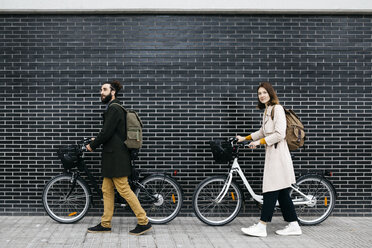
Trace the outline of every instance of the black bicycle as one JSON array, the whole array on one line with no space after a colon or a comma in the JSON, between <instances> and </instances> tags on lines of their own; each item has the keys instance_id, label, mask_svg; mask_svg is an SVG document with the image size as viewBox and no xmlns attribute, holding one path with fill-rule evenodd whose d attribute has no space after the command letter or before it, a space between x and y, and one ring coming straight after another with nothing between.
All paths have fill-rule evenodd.
<instances>
[{"instance_id":1,"label":"black bicycle","mask_svg":"<svg viewBox=\"0 0 372 248\"><path fill-rule=\"evenodd\" d=\"M92 186L95 190L96 194L102 199L102 192L99 188L95 179L86 166L83 155L86 150L86 145L90 143L90 139L84 139L76 145L71 145L59 148L57 153L62 162L64 170L63 174L56 176L49 181L44 188L42 198L44 209L51 218L60 223L74 223L82 219L87 213L90 206L94 204L92 192ZM139 178L141 171L135 169L135 161L133 158L132 163L132 174L128 179L130 185L140 202L147 215L150 222L156 224L162 224L167 223L174 219L178 214L182 206L183 200L183 192L179 183L166 172L156 173L150 175L141 180ZM115 206L127 206L126 202L116 191L115 198ZM81 176L82 171L86 174L89 180L87 183Z\"/></svg>"}]
</instances>

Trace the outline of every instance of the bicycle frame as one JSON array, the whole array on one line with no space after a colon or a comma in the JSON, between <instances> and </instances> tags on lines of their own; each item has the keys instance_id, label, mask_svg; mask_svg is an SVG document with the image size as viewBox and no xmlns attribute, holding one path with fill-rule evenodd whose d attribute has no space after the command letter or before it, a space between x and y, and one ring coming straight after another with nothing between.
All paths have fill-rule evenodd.
<instances>
[{"instance_id":1,"label":"bicycle frame","mask_svg":"<svg viewBox=\"0 0 372 248\"><path fill-rule=\"evenodd\" d=\"M99 197L103 200L103 195L102 191L98 186L98 184L94 177L90 172L87 167L83 157L81 157L78 163L80 164L76 167L82 169L78 169L75 171L69 171L72 175L73 181L73 185L68 196L72 191L74 189L76 180L80 177L80 170L81 170L87 175L89 180L88 179L87 183L89 187L91 199L91 203L94 207L94 203L93 196L95 195L92 191L91 185L96 192L97 192ZM157 198L150 194L146 188L140 183L139 176L134 173L134 175L132 179L131 179L129 183L134 185L135 188L139 188L142 189L151 200L152 201L157 201ZM115 199L115 204L119 204L123 207L127 205L126 203L122 203L122 199L126 200L119 195L120 194L114 193L116 194ZM162 173L158 173L159 175L163 175L165 179L167 174L164 172ZM132 166L135 167L135 162L136 161L132 160Z\"/></svg>"},{"instance_id":2,"label":"bicycle frame","mask_svg":"<svg viewBox=\"0 0 372 248\"><path fill-rule=\"evenodd\" d=\"M261 195L255 194L255 193L250 185L243 172L238 162L238 158L236 156L233 161L232 166L230 170L224 185L219 195L217 196L215 202L220 203L227 193L232 181L235 172L239 175L248 191L255 201L260 202L258 203L263 204L263 196ZM301 201L301 199L294 199L293 202L294 205L309 205L314 204L313 196L309 195L306 195L300 191L293 185L291 185L291 188L299 194L304 197ZM276 206L279 206L279 203L277 201Z\"/></svg>"}]
</instances>

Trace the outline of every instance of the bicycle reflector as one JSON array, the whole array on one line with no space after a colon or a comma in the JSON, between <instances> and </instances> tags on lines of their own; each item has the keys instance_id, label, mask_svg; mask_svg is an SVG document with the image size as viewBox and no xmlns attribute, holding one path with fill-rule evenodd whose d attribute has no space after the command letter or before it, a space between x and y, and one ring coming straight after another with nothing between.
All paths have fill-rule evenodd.
<instances>
[{"instance_id":1,"label":"bicycle reflector","mask_svg":"<svg viewBox=\"0 0 372 248\"><path fill-rule=\"evenodd\" d=\"M235 201L235 197L233 192L231 192L231 194L233 201Z\"/></svg>"},{"instance_id":2,"label":"bicycle reflector","mask_svg":"<svg viewBox=\"0 0 372 248\"><path fill-rule=\"evenodd\" d=\"M77 212L73 212L67 215L70 217L73 216L77 214Z\"/></svg>"},{"instance_id":3,"label":"bicycle reflector","mask_svg":"<svg viewBox=\"0 0 372 248\"><path fill-rule=\"evenodd\" d=\"M178 172L177 170L174 170L173 175L176 176Z\"/></svg>"},{"instance_id":4,"label":"bicycle reflector","mask_svg":"<svg viewBox=\"0 0 372 248\"><path fill-rule=\"evenodd\" d=\"M173 193L172 196L173 203L176 203L175 197Z\"/></svg>"}]
</instances>

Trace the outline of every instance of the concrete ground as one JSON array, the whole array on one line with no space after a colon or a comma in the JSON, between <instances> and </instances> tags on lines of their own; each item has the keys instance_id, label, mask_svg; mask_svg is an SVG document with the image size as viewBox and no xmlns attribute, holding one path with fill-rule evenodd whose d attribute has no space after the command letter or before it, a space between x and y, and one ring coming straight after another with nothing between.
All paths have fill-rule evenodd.
<instances>
[{"instance_id":1,"label":"concrete ground","mask_svg":"<svg viewBox=\"0 0 372 248\"><path fill-rule=\"evenodd\" d=\"M314 247L318 248L329 247L355 248L372 247L372 217L331 217L321 224L316 226L302 226L303 236L282 237L275 234L275 230L280 229L286 225L279 217L274 217L273 221L268 227L268 238L258 238L246 236L240 231L240 227L246 227L256 222L258 218L248 217L239 217L229 224L221 227L213 227L203 224L195 217L178 217L166 225L153 225L153 230L142 236L134 236L127 234L136 224L136 219L132 217L114 217L112 233L87 233L86 229L99 223L100 217L87 217L75 224L60 224L45 216L14 216L10 217L0 216L1 223L0 228L0 248L9 248L93 248L98 247L111 248L118 247L139 248L156 247L161 248L170 247L175 248L198 247L202 248L215 247L225 248L229 247L276 248L284 248Z\"/></svg>"}]
</instances>

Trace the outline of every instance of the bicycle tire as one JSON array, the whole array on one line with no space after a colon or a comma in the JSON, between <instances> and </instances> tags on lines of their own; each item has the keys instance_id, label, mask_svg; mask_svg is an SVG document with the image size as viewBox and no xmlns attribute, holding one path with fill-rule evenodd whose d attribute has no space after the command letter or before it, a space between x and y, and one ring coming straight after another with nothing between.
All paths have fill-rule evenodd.
<instances>
[{"instance_id":1,"label":"bicycle tire","mask_svg":"<svg viewBox=\"0 0 372 248\"><path fill-rule=\"evenodd\" d=\"M231 181L231 184L226 194L220 203L216 203L215 200L221 191L227 179L226 177L220 176L211 177L204 180L198 185L194 193L192 202L194 211L199 220L200 220L206 224L213 226L221 226L229 223L236 218L240 211L242 206L243 198L242 192L239 186L233 181Z\"/></svg>"},{"instance_id":2,"label":"bicycle tire","mask_svg":"<svg viewBox=\"0 0 372 248\"><path fill-rule=\"evenodd\" d=\"M154 224L164 224L169 222L177 216L181 209L183 202L183 192L181 187L178 182L169 176L160 174L158 175L152 175L147 177L143 179L140 183L145 189L138 187L136 188L135 193L147 215L150 222ZM150 198L148 194L152 196L155 198Z\"/></svg>"},{"instance_id":3,"label":"bicycle tire","mask_svg":"<svg viewBox=\"0 0 372 248\"><path fill-rule=\"evenodd\" d=\"M45 210L49 216L57 222L67 224L76 222L80 220L84 217L88 210L90 205L91 199L90 189L86 183L81 178L77 178L75 187L67 199L66 196L70 192L72 185L72 174L70 175L60 175L53 178L48 182L44 188L42 198L43 205Z\"/></svg>"},{"instance_id":4,"label":"bicycle tire","mask_svg":"<svg viewBox=\"0 0 372 248\"><path fill-rule=\"evenodd\" d=\"M310 204L302 205L295 205L296 212L298 217L298 220L301 225L316 225L326 220L332 212L335 206L336 196L336 192L332 183L325 178L318 175L309 174L300 177L297 181L295 185L300 191L306 195L312 196L312 200ZM290 193L293 202L305 200L303 196L302 196L292 189Z\"/></svg>"}]
</instances>

